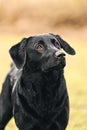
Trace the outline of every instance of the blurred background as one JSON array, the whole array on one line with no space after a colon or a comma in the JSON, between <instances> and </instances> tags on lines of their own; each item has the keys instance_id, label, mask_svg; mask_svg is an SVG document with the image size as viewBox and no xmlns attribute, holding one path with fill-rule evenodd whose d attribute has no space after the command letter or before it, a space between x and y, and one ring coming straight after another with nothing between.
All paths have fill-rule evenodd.
<instances>
[{"instance_id":1,"label":"blurred background","mask_svg":"<svg viewBox=\"0 0 87 130\"><path fill-rule=\"evenodd\" d=\"M74 56L70 56L68 55L66 56L67 64L65 68L65 75L67 83L67 88L69 93L70 101L70 116L69 123L67 129L68 130L87 130L87 57L86 59L87 51L87 1L85 0L8 0L0 0L0 89L2 88L2 84L4 80L7 73L10 69L10 63L12 62L8 52L10 47L18 42L24 37L29 37L29 36L38 34L43 33L47 33L51 32L55 34L58 34L72 46L76 51L76 55ZM6 130L18 130L14 122L14 119L12 119L6 128Z\"/></svg>"}]
</instances>

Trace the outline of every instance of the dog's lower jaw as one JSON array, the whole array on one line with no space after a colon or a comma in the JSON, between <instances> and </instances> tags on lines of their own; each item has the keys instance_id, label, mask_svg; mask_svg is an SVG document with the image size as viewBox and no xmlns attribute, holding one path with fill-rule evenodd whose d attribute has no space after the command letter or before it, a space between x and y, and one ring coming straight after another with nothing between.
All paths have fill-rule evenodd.
<instances>
[{"instance_id":1,"label":"dog's lower jaw","mask_svg":"<svg viewBox=\"0 0 87 130\"><path fill-rule=\"evenodd\" d=\"M49 64L50 63L46 64L43 63L41 67L42 72L47 72L56 70L59 71L59 69L63 69L66 65L66 61L65 57L60 57L60 60L57 59L54 63L49 65Z\"/></svg>"}]
</instances>

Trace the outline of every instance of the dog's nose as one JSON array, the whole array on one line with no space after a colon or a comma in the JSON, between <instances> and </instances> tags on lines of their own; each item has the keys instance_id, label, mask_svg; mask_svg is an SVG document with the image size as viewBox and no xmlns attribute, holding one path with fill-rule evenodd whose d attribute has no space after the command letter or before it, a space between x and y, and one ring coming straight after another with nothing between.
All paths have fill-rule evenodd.
<instances>
[{"instance_id":1,"label":"dog's nose","mask_svg":"<svg viewBox=\"0 0 87 130\"><path fill-rule=\"evenodd\" d=\"M64 54L62 51L59 51L55 52L55 57L58 57L65 56L65 52Z\"/></svg>"}]
</instances>

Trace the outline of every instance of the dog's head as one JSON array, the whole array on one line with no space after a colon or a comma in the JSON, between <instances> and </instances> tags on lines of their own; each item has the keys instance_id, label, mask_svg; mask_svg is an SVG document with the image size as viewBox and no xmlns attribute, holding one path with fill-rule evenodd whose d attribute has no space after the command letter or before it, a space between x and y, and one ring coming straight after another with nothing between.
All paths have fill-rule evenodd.
<instances>
[{"instance_id":1,"label":"dog's head","mask_svg":"<svg viewBox=\"0 0 87 130\"><path fill-rule=\"evenodd\" d=\"M66 52L71 55L74 55L75 53L74 49L58 35L50 34L42 34L44 35L40 35L29 37L30 38L25 38L20 42L12 47L9 52L10 52L10 54L15 64L18 69L22 68L27 65L28 68L33 70L36 71L38 70L43 71L47 71L56 67L60 65L61 64L63 68L65 65L65 57L64 57L65 55L63 51L62 52L62 48Z\"/></svg>"}]
</instances>

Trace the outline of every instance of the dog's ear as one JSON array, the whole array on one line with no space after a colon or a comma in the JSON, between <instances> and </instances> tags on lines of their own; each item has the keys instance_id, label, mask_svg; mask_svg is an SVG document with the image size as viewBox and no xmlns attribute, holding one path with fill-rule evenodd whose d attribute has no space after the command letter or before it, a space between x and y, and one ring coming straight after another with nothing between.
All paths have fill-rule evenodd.
<instances>
[{"instance_id":1,"label":"dog's ear","mask_svg":"<svg viewBox=\"0 0 87 130\"><path fill-rule=\"evenodd\" d=\"M15 64L18 69L22 68L25 62L26 58L26 51L25 47L26 49L27 38L24 38L22 41L15 45L11 47L11 49L9 51L10 54L12 59L13 60Z\"/></svg>"},{"instance_id":2,"label":"dog's ear","mask_svg":"<svg viewBox=\"0 0 87 130\"><path fill-rule=\"evenodd\" d=\"M62 49L63 48L68 54L72 55L75 55L76 52L75 51L71 46L58 35L50 34L54 36L55 36L59 43L60 43Z\"/></svg>"}]
</instances>

